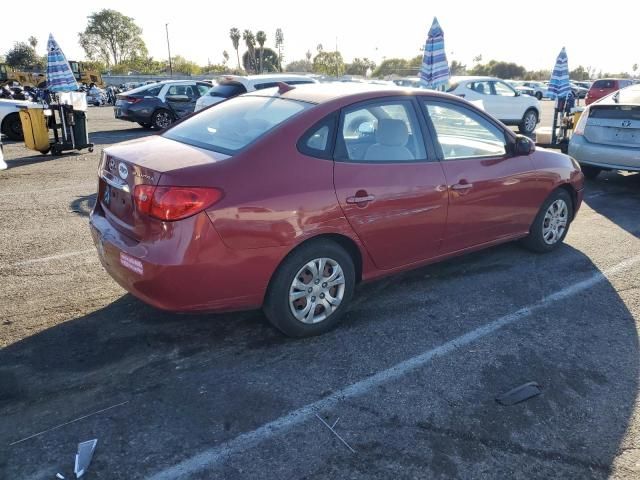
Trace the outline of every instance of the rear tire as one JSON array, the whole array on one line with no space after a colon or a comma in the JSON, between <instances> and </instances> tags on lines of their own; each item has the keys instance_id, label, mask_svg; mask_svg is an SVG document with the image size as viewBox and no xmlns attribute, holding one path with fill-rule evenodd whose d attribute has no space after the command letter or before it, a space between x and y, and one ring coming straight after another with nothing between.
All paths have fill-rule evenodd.
<instances>
[{"instance_id":1,"label":"rear tire","mask_svg":"<svg viewBox=\"0 0 640 480\"><path fill-rule=\"evenodd\" d=\"M537 112L533 109L528 109L525 113L518 127L519 132L524 135L531 135L535 131L538 121L538 116Z\"/></svg>"},{"instance_id":2,"label":"rear tire","mask_svg":"<svg viewBox=\"0 0 640 480\"><path fill-rule=\"evenodd\" d=\"M17 141L21 141L25 139L24 138L21 121L18 113L13 113L6 116L3 122L2 127L2 131L7 135L9 139Z\"/></svg>"},{"instance_id":3,"label":"rear tire","mask_svg":"<svg viewBox=\"0 0 640 480\"><path fill-rule=\"evenodd\" d=\"M159 130L163 130L167 128L172 124L174 120L172 114L168 110L164 109L159 109L154 112L151 119L151 123L153 127Z\"/></svg>"},{"instance_id":4,"label":"rear tire","mask_svg":"<svg viewBox=\"0 0 640 480\"><path fill-rule=\"evenodd\" d=\"M573 215L573 203L570 194L561 187L552 192L543 204L538 213L531 226L529 235L522 242L525 247L535 252L542 253L550 252L560 246L564 240L568 231Z\"/></svg>"},{"instance_id":5,"label":"rear tire","mask_svg":"<svg viewBox=\"0 0 640 480\"><path fill-rule=\"evenodd\" d=\"M539 101L542 100L543 95L542 94L542 93L538 91L538 92L535 93L535 96Z\"/></svg>"},{"instance_id":6,"label":"rear tire","mask_svg":"<svg viewBox=\"0 0 640 480\"><path fill-rule=\"evenodd\" d=\"M599 175L602 170L601 168L593 166L587 165L581 165L581 169L584 175L587 179L594 180Z\"/></svg>"},{"instance_id":7,"label":"rear tire","mask_svg":"<svg viewBox=\"0 0 640 480\"><path fill-rule=\"evenodd\" d=\"M340 321L347 309L353 294L355 283L355 269L353 259L341 246L329 240L318 240L304 244L289 254L274 273L268 288L263 309L270 323L286 335L292 337L306 337L322 334L334 328Z\"/></svg>"}]
</instances>

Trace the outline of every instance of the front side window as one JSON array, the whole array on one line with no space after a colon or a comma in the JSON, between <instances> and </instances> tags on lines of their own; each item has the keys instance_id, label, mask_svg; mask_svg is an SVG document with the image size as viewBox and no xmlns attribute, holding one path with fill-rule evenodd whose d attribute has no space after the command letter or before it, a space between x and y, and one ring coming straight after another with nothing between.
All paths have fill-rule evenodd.
<instances>
[{"instance_id":1,"label":"front side window","mask_svg":"<svg viewBox=\"0 0 640 480\"><path fill-rule=\"evenodd\" d=\"M424 142L413 106L408 100L396 101L370 102L360 106L352 107L345 111L339 135L344 149L343 155L345 160L354 161L377 162L396 162L422 160L426 159Z\"/></svg>"},{"instance_id":2,"label":"front side window","mask_svg":"<svg viewBox=\"0 0 640 480\"><path fill-rule=\"evenodd\" d=\"M499 96L515 97L515 93L514 89L510 87L506 84L502 82L494 82L495 94Z\"/></svg>"},{"instance_id":3,"label":"front side window","mask_svg":"<svg viewBox=\"0 0 640 480\"><path fill-rule=\"evenodd\" d=\"M167 138L191 145L228 154L232 154L242 149L283 122L306 109L311 108L312 104L285 99L266 97L242 96L218 104L176 125L162 135Z\"/></svg>"},{"instance_id":4,"label":"front side window","mask_svg":"<svg viewBox=\"0 0 640 480\"><path fill-rule=\"evenodd\" d=\"M442 149L444 160L454 160L467 158L494 157L506 155L505 137L502 131L485 119L462 106L425 101L425 105L436 132L438 141Z\"/></svg>"}]
</instances>

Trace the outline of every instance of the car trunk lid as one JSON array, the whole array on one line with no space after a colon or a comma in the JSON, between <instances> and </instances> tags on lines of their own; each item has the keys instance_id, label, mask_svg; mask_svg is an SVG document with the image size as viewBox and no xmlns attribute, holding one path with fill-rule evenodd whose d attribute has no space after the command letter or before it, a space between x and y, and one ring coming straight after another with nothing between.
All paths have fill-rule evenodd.
<instances>
[{"instance_id":1,"label":"car trunk lid","mask_svg":"<svg viewBox=\"0 0 640 480\"><path fill-rule=\"evenodd\" d=\"M591 105L589 116L585 128L585 137L589 142L598 144L625 147L636 147L640 148L640 106L634 105L620 105L605 104L601 105Z\"/></svg>"},{"instance_id":2,"label":"car trunk lid","mask_svg":"<svg viewBox=\"0 0 640 480\"><path fill-rule=\"evenodd\" d=\"M158 136L154 136L123 143L105 149L99 168L99 184L97 200L106 218L119 230L131 237L138 240L161 228L162 222L150 218L145 214L137 210L133 196L136 185L158 185L163 174L171 171L199 165L213 163L230 157L227 155L198 148Z\"/></svg>"}]
</instances>

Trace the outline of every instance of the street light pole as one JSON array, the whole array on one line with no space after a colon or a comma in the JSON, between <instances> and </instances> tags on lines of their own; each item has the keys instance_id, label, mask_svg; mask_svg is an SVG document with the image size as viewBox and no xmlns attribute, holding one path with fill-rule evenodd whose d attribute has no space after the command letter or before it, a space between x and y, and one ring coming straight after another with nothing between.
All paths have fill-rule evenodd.
<instances>
[{"instance_id":1,"label":"street light pole","mask_svg":"<svg viewBox=\"0 0 640 480\"><path fill-rule=\"evenodd\" d=\"M172 76L172 66L170 48L169 38L168 29L168 23L166 23L165 26L166 30L167 44L169 59L170 76Z\"/></svg>"}]
</instances>

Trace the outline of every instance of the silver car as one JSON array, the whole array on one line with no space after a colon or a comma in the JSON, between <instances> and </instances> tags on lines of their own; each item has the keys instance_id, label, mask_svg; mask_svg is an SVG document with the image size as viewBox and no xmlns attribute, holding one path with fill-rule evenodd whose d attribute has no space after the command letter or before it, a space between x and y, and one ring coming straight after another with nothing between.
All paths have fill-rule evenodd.
<instances>
[{"instance_id":1,"label":"silver car","mask_svg":"<svg viewBox=\"0 0 640 480\"><path fill-rule=\"evenodd\" d=\"M602 170L640 171L640 85L632 85L607 96L588 106L582 114L575 128L569 144L568 153L581 164L583 172L587 178L595 178Z\"/></svg>"}]
</instances>

